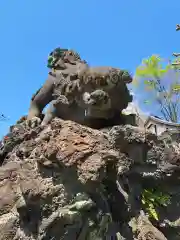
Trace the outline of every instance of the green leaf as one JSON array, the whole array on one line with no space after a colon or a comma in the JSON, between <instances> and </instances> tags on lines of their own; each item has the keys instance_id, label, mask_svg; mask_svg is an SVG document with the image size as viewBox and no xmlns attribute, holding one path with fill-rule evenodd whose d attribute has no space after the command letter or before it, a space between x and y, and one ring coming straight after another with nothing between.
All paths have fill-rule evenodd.
<instances>
[{"instance_id":1,"label":"green leaf","mask_svg":"<svg viewBox=\"0 0 180 240\"><path fill-rule=\"evenodd\" d=\"M154 219L158 221L159 219L158 215L153 205L154 204L150 204L148 209L150 214Z\"/></svg>"},{"instance_id":2,"label":"green leaf","mask_svg":"<svg viewBox=\"0 0 180 240\"><path fill-rule=\"evenodd\" d=\"M146 203L144 199L142 199L142 204L145 204Z\"/></svg>"},{"instance_id":3,"label":"green leaf","mask_svg":"<svg viewBox=\"0 0 180 240\"><path fill-rule=\"evenodd\" d=\"M178 91L179 93L180 89L180 84L174 84L174 86L172 88L173 91Z\"/></svg>"},{"instance_id":4,"label":"green leaf","mask_svg":"<svg viewBox=\"0 0 180 240\"><path fill-rule=\"evenodd\" d=\"M143 205L144 205L146 209L149 214L149 216L157 220L159 220L158 214L156 210L156 209L159 205L166 206L170 203L170 196L160 191L153 189L144 189L142 195L141 201Z\"/></svg>"}]
</instances>

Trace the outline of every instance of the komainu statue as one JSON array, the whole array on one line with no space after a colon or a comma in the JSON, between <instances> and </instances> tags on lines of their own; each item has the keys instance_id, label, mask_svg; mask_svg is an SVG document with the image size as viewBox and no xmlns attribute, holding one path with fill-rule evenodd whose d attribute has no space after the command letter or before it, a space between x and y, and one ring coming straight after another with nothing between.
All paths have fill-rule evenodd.
<instances>
[{"instance_id":1,"label":"komainu statue","mask_svg":"<svg viewBox=\"0 0 180 240\"><path fill-rule=\"evenodd\" d=\"M127 107L128 103L132 101L132 97L129 92L126 84L132 82L132 78L128 71L112 67L104 66L90 67L85 60L81 60L80 56L76 51L65 49L57 48L49 54L47 66L50 68L48 78L42 87L34 94L32 98L27 120L31 120L35 117L40 118L40 117L45 106L50 103L49 109L48 108L42 121L42 125L48 124L54 117L58 117L67 120L75 121L92 127L96 127L96 122L99 128L101 125L116 124L122 122L121 111Z\"/></svg>"}]
</instances>

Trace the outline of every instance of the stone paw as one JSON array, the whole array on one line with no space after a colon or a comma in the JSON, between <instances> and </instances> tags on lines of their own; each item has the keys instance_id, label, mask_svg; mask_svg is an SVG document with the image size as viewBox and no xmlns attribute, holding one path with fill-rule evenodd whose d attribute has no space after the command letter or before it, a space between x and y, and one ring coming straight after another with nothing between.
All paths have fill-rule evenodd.
<instances>
[{"instance_id":1,"label":"stone paw","mask_svg":"<svg viewBox=\"0 0 180 240\"><path fill-rule=\"evenodd\" d=\"M42 120L38 117L34 117L30 120L27 120L26 124L28 124L26 125L32 128L34 128L40 125L41 121Z\"/></svg>"}]
</instances>

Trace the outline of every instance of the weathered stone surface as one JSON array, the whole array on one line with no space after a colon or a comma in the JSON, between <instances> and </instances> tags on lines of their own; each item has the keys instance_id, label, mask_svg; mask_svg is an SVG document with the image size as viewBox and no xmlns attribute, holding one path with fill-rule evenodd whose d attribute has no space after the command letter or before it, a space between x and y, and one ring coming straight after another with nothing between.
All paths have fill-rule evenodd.
<instances>
[{"instance_id":1,"label":"weathered stone surface","mask_svg":"<svg viewBox=\"0 0 180 240\"><path fill-rule=\"evenodd\" d=\"M5 140L2 149L0 173L0 239L46 240L51 239L76 239L80 240L87 239L130 239L147 240L151 239L162 240L171 239L176 240L179 236L179 218L180 214L179 205L180 200L179 193L179 147L175 133L160 138L139 128L128 125L111 127L99 130L92 129L71 121L65 121L55 118L48 126L39 126L32 128L27 123L26 118L22 118L17 125L11 127L11 131ZM144 189L157 189L171 196L171 202L166 206L156 204L156 209L158 216L158 220L153 219L147 207L142 201L142 196Z\"/></svg>"},{"instance_id":2,"label":"weathered stone surface","mask_svg":"<svg viewBox=\"0 0 180 240\"><path fill-rule=\"evenodd\" d=\"M41 118L42 111L46 105L50 103L50 106L45 114L45 117L43 118L42 125L47 125L55 117L56 117L66 120L71 120L88 126L97 128L93 122L99 121L103 125L103 120L111 122L115 122L122 123L120 115L121 115L121 111L127 107L128 103L132 101L132 97L130 94L126 84L132 82L132 77L128 71L117 68L109 67L90 67L86 62L81 60L80 56L76 52L65 49L56 48L50 55L48 65L51 69L48 75L48 78L42 87L33 94L28 115L28 120L31 122L34 117ZM95 95L101 96L94 101L93 96ZM93 100L93 104L90 104L91 101L87 101L87 99ZM38 120L37 120L31 124L35 125ZM97 101L101 97L103 101Z\"/></svg>"}]
</instances>

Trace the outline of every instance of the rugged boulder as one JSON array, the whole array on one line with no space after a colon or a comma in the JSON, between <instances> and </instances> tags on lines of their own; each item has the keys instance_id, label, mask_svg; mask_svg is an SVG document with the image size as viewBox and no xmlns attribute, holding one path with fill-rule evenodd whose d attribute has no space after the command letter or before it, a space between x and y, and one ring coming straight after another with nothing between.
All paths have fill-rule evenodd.
<instances>
[{"instance_id":1,"label":"rugged boulder","mask_svg":"<svg viewBox=\"0 0 180 240\"><path fill-rule=\"evenodd\" d=\"M0 239L28 240L73 239L81 240L88 239L112 239L163 240L167 239L174 240L179 239L180 213L179 179L180 147L175 133L158 138L154 135L139 128L128 125L122 126L116 126L99 130L92 129L71 121L65 121L56 118L47 126L30 127L24 118L11 128L10 132L5 139L1 150L0 185Z\"/></svg>"}]
</instances>

